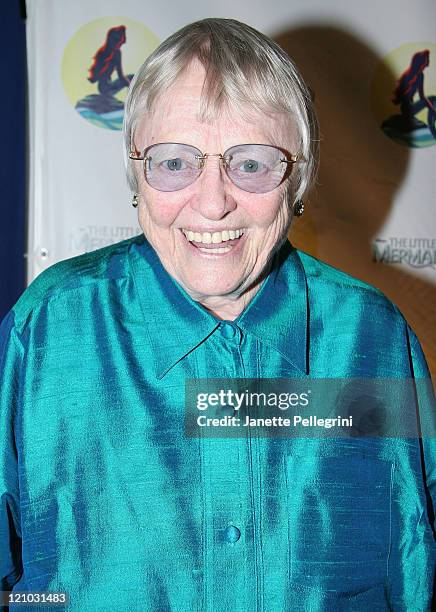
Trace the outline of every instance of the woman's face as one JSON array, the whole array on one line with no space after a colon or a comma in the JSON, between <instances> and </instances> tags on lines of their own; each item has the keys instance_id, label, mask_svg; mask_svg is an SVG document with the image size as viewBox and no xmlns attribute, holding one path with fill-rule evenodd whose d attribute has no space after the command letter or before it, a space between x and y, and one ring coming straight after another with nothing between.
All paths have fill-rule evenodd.
<instances>
[{"instance_id":1,"label":"woman's face","mask_svg":"<svg viewBox=\"0 0 436 612\"><path fill-rule=\"evenodd\" d=\"M286 234L292 217L284 197L285 182L271 192L260 194L245 192L233 184L220 166L219 158L210 156L200 177L192 184L179 191L161 192L148 185L143 175L141 162L134 162L139 184L139 221L145 235L156 251L167 272L185 289L192 298L200 302L214 296L236 299L249 287L256 285L273 249ZM240 144L253 143L276 145L295 153L296 132L283 117L274 119L268 116L256 114L252 123L244 120L235 109L224 114L209 124L200 122L197 118L200 96L204 78L204 69L198 64L193 64L157 104L154 112L139 123L134 136L135 147L141 151L152 143L175 142L193 145L205 153L224 153L229 147ZM208 237L216 232L213 244L203 244ZM235 231L235 239L215 242L232 236ZM203 243L198 242L198 233L202 236Z\"/></svg>"}]
</instances>

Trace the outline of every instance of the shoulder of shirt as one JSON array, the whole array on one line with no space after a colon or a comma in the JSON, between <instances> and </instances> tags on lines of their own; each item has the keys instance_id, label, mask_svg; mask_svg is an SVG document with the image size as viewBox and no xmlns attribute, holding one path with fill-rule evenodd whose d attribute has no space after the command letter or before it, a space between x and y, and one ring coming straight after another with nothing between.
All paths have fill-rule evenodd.
<instances>
[{"instance_id":1,"label":"shoulder of shirt","mask_svg":"<svg viewBox=\"0 0 436 612\"><path fill-rule=\"evenodd\" d=\"M139 235L103 248L58 262L40 273L23 293L12 309L16 328L21 328L32 312L36 309L46 304L54 298L58 297L66 292L114 279L118 279L126 276L127 254L132 245L141 244L144 240L144 235Z\"/></svg>"},{"instance_id":2,"label":"shoulder of shirt","mask_svg":"<svg viewBox=\"0 0 436 612\"><path fill-rule=\"evenodd\" d=\"M381 306L397 315L402 319L404 318L397 306L379 289L371 285L320 260L315 257L297 249L297 253L304 269L309 287L313 290L316 290L316 284L321 283L333 291L339 296L344 296L353 292L357 299L364 301L369 301L373 304Z\"/></svg>"}]
</instances>

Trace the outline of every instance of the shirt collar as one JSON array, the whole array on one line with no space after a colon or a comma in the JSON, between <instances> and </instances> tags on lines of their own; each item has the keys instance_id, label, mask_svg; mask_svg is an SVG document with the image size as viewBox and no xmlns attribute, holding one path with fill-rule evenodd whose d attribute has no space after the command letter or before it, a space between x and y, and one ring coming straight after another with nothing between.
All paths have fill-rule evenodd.
<instances>
[{"instance_id":1,"label":"shirt collar","mask_svg":"<svg viewBox=\"0 0 436 612\"><path fill-rule=\"evenodd\" d=\"M146 324L146 330L149 337L150 346L154 347L154 366L156 378L161 379L175 364L192 351L219 327L221 321L192 299L174 279L165 270L157 254L145 237L141 236L130 244L129 259L135 288ZM253 299L235 321L243 333L252 334L272 349L278 351L299 374L308 374L308 299L306 277L298 252L287 240L273 257L270 272Z\"/></svg>"},{"instance_id":2,"label":"shirt collar","mask_svg":"<svg viewBox=\"0 0 436 612\"><path fill-rule=\"evenodd\" d=\"M273 349L278 351L288 362L302 374L308 374L308 319L308 295L306 275L297 250L287 240L273 257L270 273L253 299L235 322L240 326L242 330L254 335Z\"/></svg>"}]
</instances>

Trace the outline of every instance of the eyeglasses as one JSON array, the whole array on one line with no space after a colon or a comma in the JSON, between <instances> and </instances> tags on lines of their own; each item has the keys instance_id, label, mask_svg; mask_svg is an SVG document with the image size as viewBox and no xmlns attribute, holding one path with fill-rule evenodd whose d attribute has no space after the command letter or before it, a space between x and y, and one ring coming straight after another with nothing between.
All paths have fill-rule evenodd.
<instances>
[{"instance_id":1,"label":"eyeglasses","mask_svg":"<svg viewBox=\"0 0 436 612\"><path fill-rule=\"evenodd\" d=\"M207 157L217 156L228 177L238 188L251 193L264 193L274 190L290 173L294 163L301 161L299 155L292 155L283 149L274 146L262 144L244 144L231 147L222 154L204 154L196 147L180 143L158 143L145 148L142 154L138 151L131 151L129 157L134 160L142 160L145 179L149 185L159 191L170 192L184 189L198 179L204 169Z\"/></svg>"}]
</instances>

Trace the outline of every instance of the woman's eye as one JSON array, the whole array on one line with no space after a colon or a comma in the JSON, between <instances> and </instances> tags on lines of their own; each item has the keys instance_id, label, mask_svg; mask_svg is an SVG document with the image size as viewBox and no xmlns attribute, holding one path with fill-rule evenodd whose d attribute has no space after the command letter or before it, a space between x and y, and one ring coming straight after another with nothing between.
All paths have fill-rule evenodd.
<instances>
[{"instance_id":1,"label":"woman's eye","mask_svg":"<svg viewBox=\"0 0 436 612\"><path fill-rule=\"evenodd\" d=\"M245 160L240 166L240 169L248 173L254 173L258 171L259 169L259 164L258 162L254 160L248 159L249 160Z\"/></svg>"},{"instance_id":2,"label":"woman's eye","mask_svg":"<svg viewBox=\"0 0 436 612\"><path fill-rule=\"evenodd\" d=\"M183 166L183 161L179 158L175 158L173 159L167 160L164 162L166 167L170 170L173 171L181 170Z\"/></svg>"}]
</instances>

